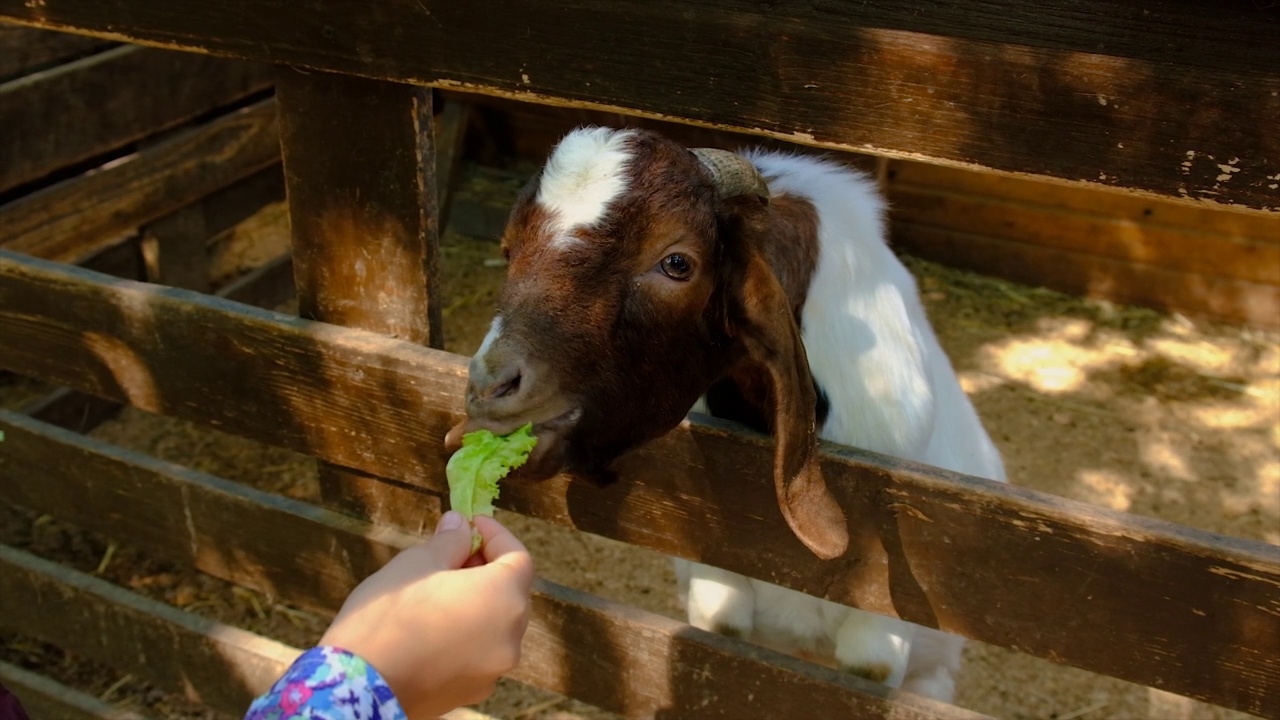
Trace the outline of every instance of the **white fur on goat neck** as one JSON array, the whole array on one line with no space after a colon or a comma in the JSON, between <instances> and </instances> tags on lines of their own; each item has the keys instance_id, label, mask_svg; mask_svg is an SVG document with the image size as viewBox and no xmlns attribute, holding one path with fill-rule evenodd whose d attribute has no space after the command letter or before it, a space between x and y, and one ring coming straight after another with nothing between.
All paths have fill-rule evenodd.
<instances>
[{"instance_id":1,"label":"white fur on goat neck","mask_svg":"<svg viewBox=\"0 0 1280 720\"><path fill-rule=\"evenodd\" d=\"M810 199L818 213L819 257L801 315L802 332L813 378L829 397L829 415L818 433L824 439L996 480L1005 479L1001 459L959 383L924 313L913 278L884 241L884 204L870 180L837 164L806 156L758 152L747 154L768 181L773 195L788 194ZM801 651L831 656L848 669L935 699L950 701L963 643L961 638L847 607L711 567L677 560L676 567L691 623L700 628L741 634L788 652ZM702 401L693 409L706 412Z\"/></svg>"},{"instance_id":2,"label":"white fur on goat neck","mask_svg":"<svg viewBox=\"0 0 1280 720\"><path fill-rule=\"evenodd\" d=\"M574 228L595 225L605 216L611 204L628 189L627 169L634 154L625 142L635 133L601 127L577 129L563 138L547 161L540 183L536 202L551 213L552 246L564 247L579 240L570 233Z\"/></svg>"}]
</instances>

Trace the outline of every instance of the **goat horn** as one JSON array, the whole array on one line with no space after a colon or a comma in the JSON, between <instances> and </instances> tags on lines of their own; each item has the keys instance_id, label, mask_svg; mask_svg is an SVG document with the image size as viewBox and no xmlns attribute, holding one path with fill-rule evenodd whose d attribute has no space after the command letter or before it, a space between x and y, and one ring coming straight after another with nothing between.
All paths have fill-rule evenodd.
<instances>
[{"instance_id":1,"label":"goat horn","mask_svg":"<svg viewBox=\"0 0 1280 720\"><path fill-rule=\"evenodd\" d=\"M754 195L768 200L770 193L766 182L752 163L741 155L725 150L710 148L697 148L691 150L711 176L713 182L721 198L727 198L745 195Z\"/></svg>"}]
</instances>

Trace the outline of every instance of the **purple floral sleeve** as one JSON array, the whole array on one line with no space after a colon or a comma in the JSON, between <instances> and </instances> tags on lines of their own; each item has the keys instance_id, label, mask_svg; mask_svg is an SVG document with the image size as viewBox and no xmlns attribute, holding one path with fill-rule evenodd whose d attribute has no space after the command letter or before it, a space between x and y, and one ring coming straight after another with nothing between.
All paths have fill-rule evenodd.
<instances>
[{"instance_id":1,"label":"purple floral sleeve","mask_svg":"<svg viewBox=\"0 0 1280 720\"><path fill-rule=\"evenodd\" d=\"M320 646L303 653L269 691L255 700L245 716L245 720L285 720L295 718L315 720L408 720L396 699L378 672L362 658L339 648Z\"/></svg>"}]
</instances>

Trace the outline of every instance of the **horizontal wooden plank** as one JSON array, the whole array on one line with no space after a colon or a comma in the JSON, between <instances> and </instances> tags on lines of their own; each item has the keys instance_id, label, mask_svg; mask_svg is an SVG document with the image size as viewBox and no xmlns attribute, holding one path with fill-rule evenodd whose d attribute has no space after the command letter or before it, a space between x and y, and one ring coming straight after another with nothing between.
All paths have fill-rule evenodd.
<instances>
[{"instance_id":1,"label":"horizontal wooden plank","mask_svg":"<svg viewBox=\"0 0 1280 720\"><path fill-rule=\"evenodd\" d=\"M1168 230L1198 230L1211 234L1280 245L1280 215L1209 204L1191 204L1108 189L1090 188L1043 179L1033 180L1001 173L975 171L926 163L894 160L889 162L887 190L892 194L898 185L986 197L991 197L1112 218Z\"/></svg>"},{"instance_id":2,"label":"horizontal wooden plank","mask_svg":"<svg viewBox=\"0 0 1280 720\"><path fill-rule=\"evenodd\" d=\"M1068 293L1263 327L1280 327L1280 285L1239 280L1192 271L1179 271L1025 242L1020 242L902 222L893 222L892 231L895 245L914 255L952 266L966 268L1032 285L1040 285Z\"/></svg>"},{"instance_id":3,"label":"horizontal wooden plank","mask_svg":"<svg viewBox=\"0 0 1280 720\"><path fill-rule=\"evenodd\" d=\"M44 422L79 432L85 433L116 415L121 407L120 402L65 388L60 388L22 407L22 413ZM216 296L259 307L274 308L293 296L292 266L288 254L272 260L225 285L216 292ZM137 251L136 242L116 246Z\"/></svg>"},{"instance_id":4,"label":"horizontal wooden plank","mask_svg":"<svg viewBox=\"0 0 1280 720\"><path fill-rule=\"evenodd\" d=\"M161 217L280 161L274 101L265 101L253 107L227 115L203 127L178 135L99 172L67 180L0 207L0 247L52 260L74 262L116 242L142 224Z\"/></svg>"},{"instance_id":5,"label":"horizontal wooden plank","mask_svg":"<svg viewBox=\"0 0 1280 720\"><path fill-rule=\"evenodd\" d=\"M856 606L887 613L1020 651L1253 712L1280 713L1280 547L1211 534L844 448L827 447L824 472L851 522L851 551L836 562L819 562L795 539L774 506L769 442L708 421L675 431L619 461L620 482L602 489L563 477L536 484L508 483L501 500L508 509L663 552L699 560ZM381 336L256 310L186 292L126 282L0 251L0 333L19 340L0 346L0 366L315 455L325 460L439 494L444 490L442 436L460 418L466 359Z\"/></svg>"},{"instance_id":6,"label":"horizontal wooden plank","mask_svg":"<svg viewBox=\"0 0 1280 720\"><path fill-rule=\"evenodd\" d=\"M0 169L0 191L30 182L57 170L177 126L204 113L270 87L272 76L270 66L135 46L123 46L0 85L0 126L6 129L0 140L0 155L6 158Z\"/></svg>"},{"instance_id":7,"label":"horizontal wooden plank","mask_svg":"<svg viewBox=\"0 0 1280 720\"><path fill-rule=\"evenodd\" d=\"M145 716L126 708L118 708L91 695L87 694L46 677L7 663L0 662L0 681L20 699L26 712L33 718L56 718L60 720L147 720Z\"/></svg>"},{"instance_id":8,"label":"horizontal wooden plank","mask_svg":"<svg viewBox=\"0 0 1280 720\"><path fill-rule=\"evenodd\" d=\"M96 38L8 25L0 25L0 83L4 83L21 74L47 68L56 64L108 49L113 43Z\"/></svg>"},{"instance_id":9,"label":"horizontal wooden plank","mask_svg":"<svg viewBox=\"0 0 1280 720\"><path fill-rule=\"evenodd\" d=\"M1193 226L1174 228L1090 212L1073 211L1050 205L1022 202L998 196L968 194L896 183L888 191L892 218L906 225L927 227L1040 246L1178 272L1280 286L1280 213L1274 217L1272 231L1276 238L1235 237L1213 233L1210 228ZM982 262L987 258L978 254L973 261Z\"/></svg>"},{"instance_id":10,"label":"horizontal wooden plank","mask_svg":"<svg viewBox=\"0 0 1280 720\"><path fill-rule=\"evenodd\" d=\"M299 653L296 649L250 632L204 618L142 596L85 573L78 572L5 545L0 545L0 583L7 591L0 595L0 627L58 645L72 652L149 680L161 688L234 715L242 714L254 697L268 688Z\"/></svg>"},{"instance_id":11,"label":"horizontal wooden plank","mask_svg":"<svg viewBox=\"0 0 1280 720\"><path fill-rule=\"evenodd\" d=\"M0 498L103 533L172 560L189 563L213 575L264 591L287 603L333 612L356 582L417 539L331 511L251 489L0 411L0 424L16 451L0 458L0 471L7 477ZM516 679L572 696L630 717L733 718L782 718L801 704L820 717L838 717L853 711L870 717L921 718L977 718L967 711L900 693L890 701L884 688L848 675L695 629L684 624L540 580L535 587L532 617Z\"/></svg>"},{"instance_id":12,"label":"horizontal wooden plank","mask_svg":"<svg viewBox=\"0 0 1280 720\"><path fill-rule=\"evenodd\" d=\"M692 5L676 0L627 0L600 5L567 0L533 5L515 0L454 3L395 2L355 4L263 0L213 3L150 1L104 6L96 0L64 0L31 8L24 0L0 0L0 16L40 27L72 30L151 44L528 100L617 111L748 131L824 147L993 168L1273 209L1280 206L1275 187L1280 181L1280 85L1280 8L1265 3L1109 2L1105 0L1003 2L995 0L926 5L910 0L769 4L740 0L710 0ZM242 22L248 12L260 22Z\"/></svg>"}]
</instances>

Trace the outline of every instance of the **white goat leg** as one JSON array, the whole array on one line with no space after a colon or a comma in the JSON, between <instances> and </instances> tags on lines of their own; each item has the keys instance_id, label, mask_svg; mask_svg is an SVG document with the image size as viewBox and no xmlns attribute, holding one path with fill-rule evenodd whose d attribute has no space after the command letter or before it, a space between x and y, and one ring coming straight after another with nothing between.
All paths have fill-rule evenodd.
<instances>
[{"instance_id":1,"label":"white goat leg","mask_svg":"<svg viewBox=\"0 0 1280 720\"><path fill-rule=\"evenodd\" d=\"M856 675L894 687L900 686L906 675L916 626L898 619L852 609L837 630L835 641L835 658L841 669Z\"/></svg>"},{"instance_id":2,"label":"white goat leg","mask_svg":"<svg viewBox=\"0 0 1280 720\"><path fill-rule=\"evenodd\" d=\"M754 629L755 595L749 580L743 576L709 566L680 559L675 559L676 572L690 624L700 629L741 638L751 638Z\"/></svg>"},{"instance_id":3,"label":"white goat leg","mask_svg":"<svg viewBox=\"0 0 1280 720\"><path fill-rule=\"evenodd\" d=\"M931 628L917 627L906 675L901 686L903 690L945 702L952 702L955 691L955 677L959 671L965 638L941 632Z\"/></svg>"}]
</instances>

